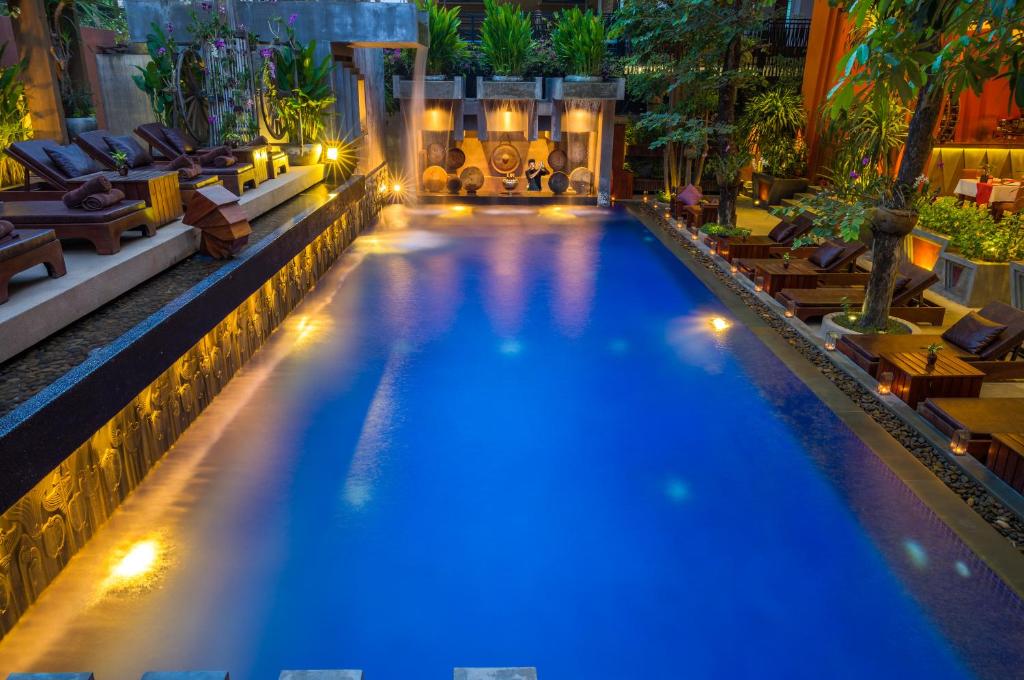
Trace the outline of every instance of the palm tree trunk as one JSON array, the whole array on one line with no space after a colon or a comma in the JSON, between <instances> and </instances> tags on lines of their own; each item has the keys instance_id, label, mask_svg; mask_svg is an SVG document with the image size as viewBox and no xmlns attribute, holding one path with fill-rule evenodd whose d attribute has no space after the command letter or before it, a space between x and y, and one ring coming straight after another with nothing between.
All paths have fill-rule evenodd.
<instances>
[{"instance_id":1,"label":"palm tree trunk","mask_svg":"<svg viewBox=\"0 0 1024 680\"><path fill-rule=\"evenodd\" d=\"M860 325L866 328L886 328L899 262L899 249L904 236L882 232L873 227L872 260L872 269L865 297ZM943 92L936 84L929 82L920 91L916 108L909 124L905 148L896 179L897 186L907 193L912 188L917 177L922 174L933 145L933 133L941 111Z\"/></svg>"}]
</instances>

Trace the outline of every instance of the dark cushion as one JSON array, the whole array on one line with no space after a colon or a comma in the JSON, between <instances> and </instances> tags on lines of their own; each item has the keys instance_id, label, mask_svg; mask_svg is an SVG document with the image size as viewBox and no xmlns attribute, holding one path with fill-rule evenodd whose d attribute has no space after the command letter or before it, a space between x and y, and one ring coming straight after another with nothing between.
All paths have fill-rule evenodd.
<instances>
[{"instance_id":1,"label":"dark cushion","mask_svg":"<svg viewBox=\"0 0 1024 680\"><path fill-rule=\"evenodd\" d=\"M687 206L694 206L699 204L702 198L702 192L692 184L688 184L676 195L676 200Z\"/></svg>"},{"instance_id":2,"label":"dark cushion","mask_svg":"<svg viewBox=\"0 0 1024 680\"><path fill-rule=\"evenodd\" d=\"M176 150L180 154L188 153L194 150L181 133L176 129L170 128L163 129L164 137L170 146Z\"/></svg>"},{"instance_id":3,"label":"dark cushion","mask_svg":"<svg viewBox=\"0 0 1024 680\"><path fill-rule=\"evenodd\" d=\"M828 242L819 247L808 259L810 263L821 269L827 269L833 265L841 256L845 250L843 246L834 243Z\"/></svg>"},{"instance_id":4,"label":"dark cushion","mask_svg":"<svg viewBox=\"0 0 1024 680\"><path fill-rule=\"evenodd\" d=\"M105 141L110 148L112 152L121 152L127 155L127 163L129 167L134 168L151 165L153 160L149 153L130 135L113 137L104 137Z\"/></svg>"},{"instance_id":5,"label":"dark cushion","mask_svg":"<svg viewBox=\"0 0 1024 680\"><path fill-rule=\"evenodd\" d=\"M769 232L768 237L773 241L777 243L785 243L791 240L797 230L797 225L784 221L778 224Z\"/></svg>"},{"instance_id":6,"label":"dark cushion","mask_svg":"<svg viewBox=\"0 0 1024 680\"><path fill-rule=\"evenodd\" d=\"M55 232L51 229L20 229L5 237L0 239L0 261L8 260L45 245L55 239Z\"/></svg>"},{"instance_id":7,"label":"dark cushion","mask_svg":"<svg viewBox=\"0 0 1024 680\"><path fill-rule=\"evenodd\" d=\"M52 201L5 201L2 210L2 218L10 221L16 225L34 225L45 224L49 226L64 224L99 223L114 220L144 210L146 206L144 201L124 200L113 206L97 211L90 211L78 208L67 208L60 200Z\"/></svg>"},{"instance_id":8,"label":"dark cushion","mask_svg":"<svg viewBox=\"0 0 1024 680\"><path fill-rule=\"evenodd\" d=\"M977 355L994 342L1007 326L990 321L971 311L942 334L943 339Z\"/></svg>"},{"instance_id":9,"label":"dark cushion","mask_svg":"<svg viewBox=\"0 0 1024 680\"><path fill-rule=\"evenodd\" d=\"M78 145L69 145L61 146L46 147L45 152L62 172L70 178L89 174L99 171L100 168L93 159L86 154Z\"/></svg>"}]
</instances>

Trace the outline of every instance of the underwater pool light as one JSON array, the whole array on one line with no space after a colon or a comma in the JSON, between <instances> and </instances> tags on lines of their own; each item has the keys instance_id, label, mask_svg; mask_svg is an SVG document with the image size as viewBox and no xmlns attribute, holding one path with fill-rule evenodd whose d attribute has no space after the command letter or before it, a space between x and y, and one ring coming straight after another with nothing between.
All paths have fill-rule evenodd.
<instances>
[{"instance_id":1,"label":"underwater pool light","mask_svg":"<svg viewBox=\"0 0 1024 680\"><path fill-rule=\"evenodd\" d=\"M726 330L731 327L731 323L727 320L725 318L716 316L710 319L710 324L712 328L715 332L722 332Z\"/></svg>"}]
</instances>

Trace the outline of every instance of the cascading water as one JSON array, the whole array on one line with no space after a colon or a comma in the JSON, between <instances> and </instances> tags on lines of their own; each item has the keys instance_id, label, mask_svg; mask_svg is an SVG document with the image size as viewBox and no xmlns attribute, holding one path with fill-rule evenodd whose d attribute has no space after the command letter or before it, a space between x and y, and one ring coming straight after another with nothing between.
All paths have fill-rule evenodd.
<instances>
[{"instance_id":1,"label":"cascading water","mask_svg":"<svg viewBox=\"0 0 1024 680\"><path fill-rule=\"evenodd\" d=\"M412 98L402 104L408 104L408 109L405 113L405 146L403 176L407 178L406 187L407 199L415 202L420 186L420 181L422 170L419 160L420 155L419 150L422 143L422 130L425 105L425 75L427 52L427 48L422 46L415 49L414 67L412 77Z\"/></svg>"}]
</instances>

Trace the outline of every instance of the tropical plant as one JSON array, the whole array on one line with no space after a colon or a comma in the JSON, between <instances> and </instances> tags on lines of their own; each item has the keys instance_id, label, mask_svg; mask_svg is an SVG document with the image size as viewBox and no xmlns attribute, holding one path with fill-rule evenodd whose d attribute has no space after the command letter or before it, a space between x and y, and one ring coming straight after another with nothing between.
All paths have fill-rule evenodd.
<instances>
[{"instance_id":1,"label":"tropical plant","mask_svg":"<svg viewBox=\"0 0 1024 680\"><path fill-rule=\"evenodd\" d=\"M444 7L436 0L417 0L417 6L420 10L428 13L429 35L429 44L427 52L426 71L428 75L440 75L449 73L467 54L467 44L460 36L461 19L460 14L461 6Z\"/></svg>"},{"instance_id":2,"label":"tropical plant","mask_svg":"<svg viewBox=\"0 0 1024 680\"><path fill-rule=\"evenodd\" d=\"M607 49L604 23L602 17L587 9L585 12L576 7L556 12L554 16L554 27L551 32L551 41L558 60L567 75L586 76L601 76Z\"/></svg>"},{"instance_id":3,"label":"tropical plant","mask_svg":"<svg viewBox=\"0 0 1024 680\"><path fill-rule=\"evenodd\" d=\"M807 121L802 96L794 90L776 88L756 95L748 103L740 125L753 152L753 163L756 170L781 177L795 176L803 173L806 162L806 145L800 135Z\"/></svg>"},{"instance_id":4,"label":"tropical plant","mask_svg":"<svg viewBox=\"0 0 1024 680\"><path fill-rule=\"evenodd\" d=\"M139 89L146 93L152 110L158 121L166 125L174 125L175 109L175 45L170 33L173 27L168 26L167 33L154 21L151 25L151 31L147 36L146 45L150 60L145 67L134 67L140 72L131 77Z\"/></svg>"},{"instance_id":5,"label":"tropical plant","mask_svg":"<svg viewBox=\"0 0 1024 680\"><path fill-rule=\"evenodd\" d=\"M0 67L0 186L9 186L23 181L24 177L23 167L8 155L6 151L12 142L21 141L32 137L25 94L25 85L21 77L28 65L24 59L11 65ZM8 46L8 43L1 43L0 48L0 62Z\"/></svg>"},{"instance_id":6,"label":"tropical plant","mask_svg":"<svg viewBox=\"0 0 1024 680\"><path fill-rule=\"evenodd\" d=\"M498 0L484 0L485 16L480 29L480 42L484 57L496 75L505 76L522 75L533 45L532 25L528 16L518 5Z\"/></svg>"},{"instance_id":7,"label":"tropical plant","mask_svg":"<svg viewBox=\"0 0 1024 680\"><path fill-rule=\"evenodd\" d=\"M632 50L623 63L631 77L627 82L631 96L639 96L654 103L640 121L659 135L652 147L665 146L666 183L674 189L682 174L688 150L698 158L706 153L711 157L706 166L714 172L720 191L718 223L735 224L741 160L746 154L746 144L737 143L737 118L739 94L764 83L750 58L765 33L760 30L775 5L771 0L625 0L616 11L610 37L629 37Z\"/></svg>"},{"instance_id":8,"label":"tropical plant","mask_svg":"<svg viewBox=\"0 0 1024 680\"><path fill-rule=\"evenodd\" d=\"M264 51L263 82L271 97L271 115L279 116L285 125L290 141L301 145L321 140L324 132L324 120L328 107L335 101L330 85L331 57L327 54L317 62L316 55L316 41L312 40L304 45L298 40L292 27L293 20L289 20L284 29L284 40L282 45ZM272 27L276 35L280 35L274 28L284 22L278 17Z\"/></svg>"},{"instance_id":9,"label":"tropical plant","mask_svg":"<svg viewBox=\"0 0 1024 680\"><path fill-rule=\"evenodd\" d=\"M946 97L957 97L968 88L979 94L987 80L1006 76L1019 106L1024 104L1024 36L1024 4L1016 0L987 0L979 3L962 0L832 0L846 12L852 29L851 48L840 62L838 82L829 93L829 105L834 113L850 110L858 99L879 105L894 100L912 108L904 151L895 176L896 196L908 197L908 191L922 174L934 142L933 134ZM861 322L866 327L885 327L888 316L903 237L897 230L885 229L880 222L872 222L872 269L867 288Z\"/></svg>"},{"instance_id":10,"label":"tropical plant","mask_svg":"<svg viewBox=\"0 0 1024 680\"><path fill-rule=\"evenodd\" d=\"M964 214L951 240L950 246L958 250L964 256L971 259L992 262L1006 262L1012 260L1024 259L1024 217L1019 213L1007 214L998 223L993 219L986 206L979 206L967 203L964 207Z\"/></svg>"},{"instance_id":11,"label":"tropical plant","mask_svg":"<svg viewBox=\"0 0 1024 680\"><path fill-rule=\"evenodd\" d=\"M710 236L735 237L744 238L750 235L751 231L750 229L736 227L732 225L723 225L715 223L711 223L700 226L700 231Z\"/></svg>"},{"instance_id":12,"label":"tropical plant","mask_svg":"<svg viewBox=\"0 0 1024 680\"><path fill-rule=\"evenodd\" d=\"M114 162L116 168L121 169L126 168L128 164L128 157L126 152L122 151L112 151L111 154L111 158Z\"/></svg>"}]
</instances>

